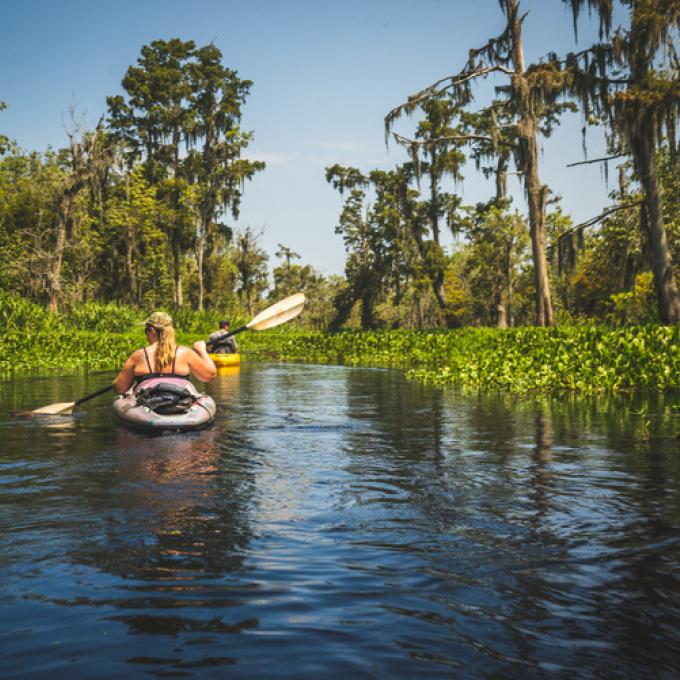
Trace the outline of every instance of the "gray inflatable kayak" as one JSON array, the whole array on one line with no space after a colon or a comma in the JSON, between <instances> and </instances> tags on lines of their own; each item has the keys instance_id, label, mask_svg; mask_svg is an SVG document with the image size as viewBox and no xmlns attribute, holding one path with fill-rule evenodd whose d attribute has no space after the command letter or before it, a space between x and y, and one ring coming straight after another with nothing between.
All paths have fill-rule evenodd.
<instances>
[{"instance_id":1,"label":"gray inflatable kayak","mask_svg":"<svg viewBox=\"0 0 680 680\"><path fill-rule=\"evenodd\" d=\"M211 424L216 414L216 404L210 396L199 392L191 382L180 378L160 377L148 379L123 395L119 395L113 402L114 413L125 424L136 429L150 432L199 430Z\"/></svg>"}]
</instances>

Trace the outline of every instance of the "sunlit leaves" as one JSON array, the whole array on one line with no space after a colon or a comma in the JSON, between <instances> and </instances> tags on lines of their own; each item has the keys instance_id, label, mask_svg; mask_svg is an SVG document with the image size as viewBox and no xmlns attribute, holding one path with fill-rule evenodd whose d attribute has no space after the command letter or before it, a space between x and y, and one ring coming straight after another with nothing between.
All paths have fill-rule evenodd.
<instances>
[{"instance_id":1,"label":"sunlit leaves","mask_svg":"<svg viewBox=\"0 0 680 680\"><path fill-rule=\"evenodd\" d=\"M633 326L614 330L593 326L579 326L568 328L521 328L502 330L483 328L431 331L350 331L332 334L316 333L271 333L266 338L248 337L248 347L276 351L281 360L394 367L406 370L411 378L433 385L454 385L515 393L576 391L589 394L644 389L664 390L680 388L680 326Z\"/></svg>"}]
</instances>

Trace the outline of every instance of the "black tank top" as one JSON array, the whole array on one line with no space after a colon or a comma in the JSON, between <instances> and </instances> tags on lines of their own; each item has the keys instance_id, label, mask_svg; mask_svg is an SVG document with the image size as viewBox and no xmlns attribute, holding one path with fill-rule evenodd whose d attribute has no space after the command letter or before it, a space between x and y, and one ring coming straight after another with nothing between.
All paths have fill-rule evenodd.
<instances>
[{"instance_id":1,"label":"black tank top","mask_svg":"<svg viewBox=\"0 0 680 680\"><path fill-rule=\"evenodd\" d=\"M144 346L143 350L147 365L149 369L149 373L134 376L135 386L139 385L142 382L149 379L162 377L188 379L191 373L181 374L175 373L175 364L178 347L176 345L175 353L173 357L171 372L167 373L155 372L152 369L146 348Z\"/></svg>"}]
</instances>

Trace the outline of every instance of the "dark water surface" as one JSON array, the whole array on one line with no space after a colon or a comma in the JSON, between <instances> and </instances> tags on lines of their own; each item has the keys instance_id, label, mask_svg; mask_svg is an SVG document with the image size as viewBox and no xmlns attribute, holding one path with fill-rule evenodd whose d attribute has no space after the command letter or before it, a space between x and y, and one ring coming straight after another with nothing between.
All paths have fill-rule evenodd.
<instances>
[{"instance_id":1,"label":"dark water surface","mask_svg":"<svg viewBox=\"0 0 680 680\"><path fill-rule=\"evenodd\" d=\"M264 364L221 375L207 387L220 406L215 426L201 433L152 437L129 431L114 423L108 395L90 403L79 417L26 421L6 416L7 411L79 397L111 379L109 375L52 379L23 378L0 384L0 677L53 678L170 677L297 678L677 678L680 674L680 440L680 398L652 401L535 401L442 392L405 381L398 372L367 369Z\"/></svg>"}]
</instances>

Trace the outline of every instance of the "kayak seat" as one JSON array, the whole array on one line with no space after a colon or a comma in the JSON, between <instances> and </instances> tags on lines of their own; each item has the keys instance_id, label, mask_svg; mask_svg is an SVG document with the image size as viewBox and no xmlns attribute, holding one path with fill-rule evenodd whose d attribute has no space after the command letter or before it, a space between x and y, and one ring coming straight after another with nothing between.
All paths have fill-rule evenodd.
<instances>
[{"instance_id":1,"label":"kayak seat","mask_svg":"<svg viewBox=\"0 0 680 680\"><path fill-rule=\"evenodd\" d=\"M138 390L136 394L137 400L137 405L146 407L160 415L174 415L186 413L191 407L201 396L194 394L188 389L176 384L162 382L147 388L142 388Z\"/></svg>"}]
</instances>

